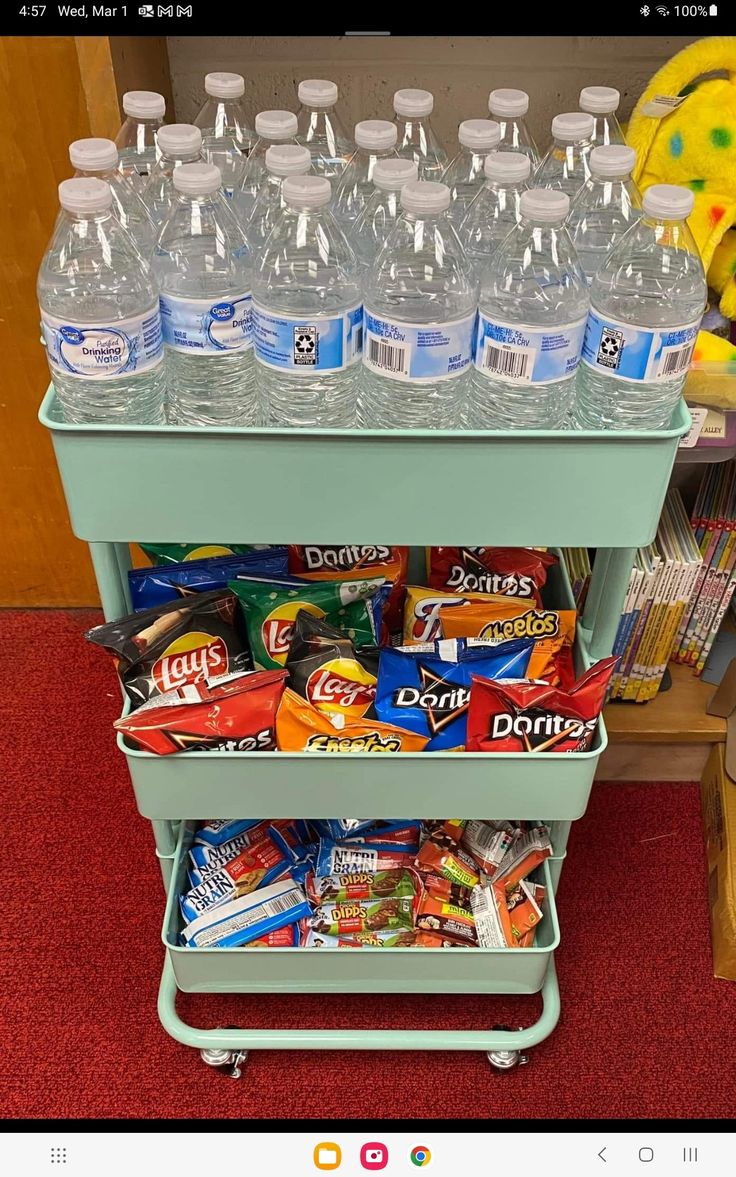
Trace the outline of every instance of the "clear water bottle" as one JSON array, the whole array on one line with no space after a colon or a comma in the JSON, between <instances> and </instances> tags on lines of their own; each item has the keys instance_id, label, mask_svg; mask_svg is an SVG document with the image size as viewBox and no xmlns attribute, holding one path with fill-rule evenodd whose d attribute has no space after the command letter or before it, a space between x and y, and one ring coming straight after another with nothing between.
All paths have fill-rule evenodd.
<instances>
[{"instance_id":1,"label":"clear water bottle","mask_svg":"<svg viewBox=\"0 0 736 1177\"><path fill-rule=\"evenodd\" d=\"M418 168L414 161L401 158L387 158L378 161L373 171L374 190L351 229L350 240L363 275L372 264L401 213L400 193L405 184L418 179Z\"/></svg>"},{"instance_id":2,"label":"clear water bottle","mask_svg":"<svg viewBox=\"0 0 736 1177\"><path fill-rule=\"evenodd\" d=\"M356 257L329 207L332 196L331 183L323 176L302 175L285 178L282 189L284 208L267 242L254 276L254 318L256 351L262 395L269 423L279 426L348 428L354 424L356 396L362 344L362 314Z\"/></svg>"},{"instance_id":3,"label":"clear water bottle","mask_svg":"<svg viewBox=\"0 0 736 1177\"><path fill-rule=\"evenodd\" d=\"M502 242L482 275L469 424L478 429L562 429L566 424L573 397L589 302L587 284L565 225L570 203L568 195L554 189L529 189L520 198L521 219Z\"/></svg>"},{"instance_id":4,"label":"clear water bottle","mask_svg":"<svg viewBox=\"0 0 736 1177\"><path fill-rule=\"evenodd\" d=\"M250 256L246 241L222 189L220 169L203 161L177 167L172 178L176 197L161 231L154 257L154 269L159 281L162 326L165 349L170 423L185 425L254 425L259 418L253 351Z\"/></svg>"},{"instance_id":5,"label":"clear water bottle","mask_svg":"<svg viewBox=\"0 0 736 1177\"><path fill-rule=\"evenodd\" d=\"M529 155L512 152L498 151L488 155L484 162L484 172L485 182L469 207L458 230L458 234L479 280L487 263L510 231L521 219L520 203L522 193L527 189L531 170L531 160Z\"/></svg>"},{"instance_id":6,"label":"clear water bottle","mask_svg":"<svg viewBox=\"0 0 736 1177\"><path fill-rule=\"evenodd\" d=\"M590 155L590 177L582 186L572 204L568 220L568 229L589 285L613 246L640 215L641 199L639 191L631 177L636 161L636 152L623 144L594 148Z\"/></svg>"},{"instance_id":7,"label":"clear water bottle","mask_svg":"<svg viewBox=\"0 0 736 1177\"><path fill-rule=\"evenodd\" d=\"M156 133L163 124L166 106L164 95L148 91L129 91L123 95L122 105L126 118L115 140L119 153L119 167L141 193L150 173L157 161L159 155L156 140Z\"/></svg>"},{"instance_id":8,"label":"clear water bottle","mask_svg":"<svg viewBox=\"0 0 736 1177\"><path fill-rule=\"evenodd\" d=\"M595 123L593 116L582 111L556 115L552 122L553 142L535 174L534 180L535 186L563 190L572 200L582 185L590 176L589 155L593 145L592 139Z\"/></svg>"},{"instance_id":9,"label":"clear water bottle","mask_svg":"<svg viewBox=\"0 0 736 1177\"><path fill-rule=\"evenodd\" d=\"M189 124L171 124L161 128L157 135L157 141L160 157L152 171L143 192L143 198L151 218L158 231L166 218L175 200L173 176L176 169L182 165L202 160L202 133L196 126Z\"/></svg>"},{"instance_id":10,"label":"clear water bottle","mask_svg":"<svg viewBox=\"0 0 736 1177\"><path fill-rule=\"evenodd\" d=\"M344 229L355 221L363 210L374 190L373 173L377 162L396 156L397 128L394 123L383 120L367 120L356 124L354 131L356 149L344 169L336 184L332 208L334 214Z\"/></svg>"},{"instance_id":11,"label":"clear water bottle","mask_svg":"<svg viewBox=\"0 0 736 1177\"><path fill-rule=\"evenodd\" d=\"M299 82L298 95L299 102L297 143L308 146L312 155L312 169L315 174L332 180L339 177L354 150L354 146L343 126L336 109L338 98L338 86L332 81L319 79L310 79Z\"/></svg>"},{"instance_id":12,"label":"clear water bottle","mask_svg":"<svg viewBox=\"0 0 736 1177\"><path fill-rule=\"evenodd\" d=\"M430 119L434 106L434 97L429 91L409 88L396 91L393 97L393 105L398 132L398 154L417 163L420 180L440 181L448 162L448 155L432 127Z\"/></svg>"},{"instance_id":13,"label":"clear water bottle","mask_svg":"<svg viewBox=\"0 0 736 1177\"><path fill-rule=\"evenodd\" d=\"M259 191L266 179L266 153L272 144L294 144L298 126L297 117L293 112L282 110L270 110L257 113L255 121L257 139L245 163L238 188L234 194L234 208L236 215L243 226L248 222Z\"/></svg>"},{"instance_id":14,"label":"clear water bottle","mask_svg":"<svg viewBox=\"0 0 736 1177\"><path fill-rule=\"evenodd\" d=\"M55 390L66 421L74 423L120 423L159 424L164 420L165 380L157 286L150 268L143 263L127 232L122 228L113 211L113 194L109 184L97 178L77 178L63 181L58 188L62 214L40 266L37 288L43 337Z\"/></svg>"},{"instance_id":15,"label":"clear water bottle","mask_svg":"<svg viewBox=\"0 0 736 1177\"><path fill-rule=\"evenodd\" d=\"M605 146L625 143L625 137L616 115L620 102L620 93L616 88L599 86L591 86L582 88L579 98L580 110L594 116L594 128L592 139L594 146Z\"/></svg>"},{"instance_id":16,"label":"clear water bottle","mask_svg":"<svg viewBox=\"0 0 736 1177\"><path fill-rule=\"evenodd\" d=\"M240 181L244 162L254 143L255 135L247 120L241 101L245 90L244 78L237 73L223 72L213 72L206 75L204 85L207 98L194 123L202 131L203 155L206 160L220 168L223 180L223 190L229 198Z\"/></svg>"},{"instance_id":17,"label":"clear water bottle","mask_svg":"<svg viewBox=\"0 0 736 1177\"><path fill-rule=\"evenodd\" d=\"M265 160L266 172L248 220L244 227L247 240L252 253L254 267L260 259L262 248L271 232L284 206L282 192L283 180L290 175L303 175L310 171L312 159L309 149L304 146L293 144L275 144L267 149Z\"/></svg>"},{"instance_id":18,"label":"clear water bottle","mask_svg":"<svg viewBox=\"0 0 736 1177\"><path fill-rule=\"evenodd\" d=\"M577 424L586 429L655 429L667 427L681 394L706 303L707 287L701 258L687 222L695 201L691 190L671 185L653 185L644 194L642 216L618 241L593 281L589 316L577 384Z\"/></svg>"},{"instance_id":19,"label":"clear water bottle","mask_svg":"<svg viewBox=\"0 0 736 1177\"><path fill-rule=\"evenodd\" d=\"M112 191L113 211L120 223L128 231L142 258L149 264L154 247L155 229L142 199L131 181L118 168L119 154L113 140L101 138L88 138L74 141L69 148L70 163L75 170L75 177L98 178L108 183Z\"/></svg>"},{"instance_id":20,"label":"clear water bottle","mask_svg":"<svg viewBox=\"0 0 736 1177\"><path fill-rule=\"evenodd\" d=\"M532 167L536 168L540 161L540 154L525 120L529 109L529 96L524 90L509 88L494 89L490 94L488 102L489 114L498 122L501 129L500 149L528 155L532 163Z\"/></svg>"},{"instance_id":21,"label":"clear water bottle","mask_svg":"<svg viewBox=\"0 0 736 1177\"><path fill-rule=\"evenodd\" d=\"M484 164L489 153L496 151L501 139L501 129L496 121L484 119L464 120L459 126L458 135L460 149L443 174L442 180L451 190L451 203L448 215L455 228L459 227L470 205L484 183Z\"/></svg>"},{"instance_id":22,"label":"clear water bottle","mask_svg":"<svg viewBox=\"0 0 736 1177\"><path fill-rule=\"evenodd\" d=\"M478 290L472 269L449 218L450 190L444 183L416 181L401 189L401 214L364 281L364 349L359 408L359 422L365 428L455 428L462 422L467 400Z\"/></svg>"}]
</instances>

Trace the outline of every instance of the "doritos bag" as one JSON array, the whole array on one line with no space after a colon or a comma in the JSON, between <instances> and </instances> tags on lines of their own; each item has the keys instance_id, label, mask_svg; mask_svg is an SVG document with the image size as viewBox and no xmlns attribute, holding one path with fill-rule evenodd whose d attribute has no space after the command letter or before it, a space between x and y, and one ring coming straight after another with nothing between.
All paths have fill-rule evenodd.
<instances>
[{"instance_id":1,"label":"doritos bag","mask_svg":"<svg viewBox=\"0 0 736 1177\"><path fill-rule=\"evenodd\" d=\"M199 592L205 592L227 587L227 582L239 576L279 577L287 574L287 555L285 547L275 548L240 555L211 557L177 564L169 562L154 567L131 569L128 573L128 578L133 609L137 611Z\"/></svg>"},{"instance_id":2,"label":"doritos bag","mask_svg":"<svg viewBox=\"0 0 736 1177\"><path fill-rule=\"evenodd\" d=\"M407 587L405 595L402 644L407 645L434 641L442 637L439 614L441 609L457 608L473 602L481 603L502 602L509 598L480 593L465 593L461 594L418 586L411 585Z\"/></svg>"},{"instance_id":3,"label":"doritos bag","mask_svg":"<svg viewBox=\"0 0 736 1177\"><path fill-rule=\"evenodd\" d=\"M533 645L532 641L516 641L497 646L462 640L381 650L375 708L379 719L411 730L429 739L426 751L460 748L465 745L467 715L472 677L481 673L488 677L524 678Z\"/></svg>"},{"instance_id":4,"label":"doritos bag","mask_svg":"<svg viewBox=\"0 0 736 1177\"><path fill-rule=\"evenodd\" d=\"M270 545L219 544L205 543L170 544L161 544L140 543L138 545L154 564L179 563L224 556L241 555L256 551L269 551Z\"/></svg>"},{"instance_id":5,"label":"doritos bag","mask_svg":"<svg viewBox=\"0 0 736 1177\"><path fill-rule=\"evenodd\" d=\"M535 607L534 602L498 597L488 603L470 603L462 609L441 607L439 614L442 636L446 638L472 637L495 644L516 639L533 639L534 645L526 675L531 679L540 679L555 685L561 682L567 687L575 680L572 665L572 647L575 635L577 615L575 610L551 610Z\"/></svg>"},{"instance_id":6,"label":"doritos bag","mask_svg":"<svg viewBox=\"0 0 736 1177\"><path fill-rule=\"evenodd\" d=\"M473 678L467 727L467 751L532 752L581 752L590 749L611 676L618 661L617 656L598 661L569 690L530 683L506 684Z\"/></svg>"},{"instance_id":7,"label":"doritos bag","mask_svg":"<svg viewBox=\"0 0 736 1177\"><path fill-rule=\"evenodd\" d=\"M298 613L294 623L292 640L286 662L291 688L321 711L329 715L343 715L347 718L358 718L373 714L378 667L378 648L366 647L358 651L352 641L342 632L302 610Z\"/></svg>"},{"instance_id":8,"label":"doritos bag","mask_svg":"<svg viewBox=\"0 0 736 1177\"><path fill-rule=\"evenodd\" d=\"M287 688L284 692L276 719L278 749L282 751L312 751L341 753L360 752L383 753L390 752L422 752L427 740L406 730L376 721L348 721L338 727L325 715Z\"/></svg>"},{"instance_id":9,"label":"doritos bag","mask_svg":"<svg viewBox=\"0 0 736 1177\"><path fill-rule=\"evenodd\" d=\"M429 584L431 588L460 593L475 592L532 599L541 605L541 590L546 580L547 569L558 560L550 553L527 548L489 547L485 548L433 547L429 549Z\"/></svg>"},{"instance_id":10,"label":"doritos bag","mask_svg":"<svg viewBox=\"0 0 736 1177\"><path fill-rule=\"evenodd\" d=\"M86 635L88 640L103 647L113 654L120 679L134 707L151 698L185 685L251 668L250 656L234 626L236 600L233 594L225 589L170 602L91 629Z\"/></svg>"},{"instance_id":11,"label":"doritos bag","mask_svg":"<svg viewBox=\"0 0 736 1177\"><path fill-rule=\"evenodd\" d=\"M383 577L393 585L384 613L384 618L389 631L394 632L401 629L404 589L406 584L408 561L408 546L354 545L290 545L288 551L289 571L292 575L315 580L344 580L359 576L372 577Z\"/></svg>"}]
</instances>

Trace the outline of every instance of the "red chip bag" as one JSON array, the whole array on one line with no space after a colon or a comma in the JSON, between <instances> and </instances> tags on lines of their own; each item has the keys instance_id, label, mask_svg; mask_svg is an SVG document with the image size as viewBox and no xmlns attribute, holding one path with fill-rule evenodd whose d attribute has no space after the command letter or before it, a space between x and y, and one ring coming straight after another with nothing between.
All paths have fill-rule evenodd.
<instances>
[{"instance_id":1,"label":"red chip bag","mask_svg":"<svg viewBox=\"0 0 736 1177\"><path fill-rule=\"evenodd\" d=\"M345 580L356 574L372 577L383 577L392 583L392 590L383 617L390 632L401 631L403 613L404 593L407 579L408 557L408 546L358 545L288 545L289 571L291 575L313 580Z\"/></svg>"},{"instance_id":2,"label":"red chip bag","mask_svg":"<svg viewBox=\"0 0 736 1177\"><path fill-rule=\"evenodd\" d=\"M431 547L429 551L429 586L433 589L463 593L472 592L531 599L541 606L541 590L546 580L548 568L557 562L557 558L550 553L527 548L485 547L470 548L450 547Z\"/></svg>"},{"instance_id":3,"label":"red chip bag","mask_svg":"<svg viewBox=\"0 0 736 1177\"><path fill-rule=\"evenodd\" d=\"M511 752L581 752L590 748L609 682L619 658L613 657L600 660L583 675L569 690L531 683L506 683L473 676L468 713L466 746L468 751Z\"/></svg>"}]
</instances>

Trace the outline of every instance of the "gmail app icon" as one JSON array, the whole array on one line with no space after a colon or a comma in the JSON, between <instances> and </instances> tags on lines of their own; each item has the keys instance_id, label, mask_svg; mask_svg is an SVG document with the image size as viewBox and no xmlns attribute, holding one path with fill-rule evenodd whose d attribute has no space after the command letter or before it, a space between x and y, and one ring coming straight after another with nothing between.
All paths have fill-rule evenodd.
<instances>
[{"instance_id":1,"label":"gmail app icon","mask_svg":"<svg viewBox=\"0 0 736 1177\"><path fill-rule=\"evenodd\" d=\"M315 1167L319 1170L324 1171L334 1171L340 1167L342 1159L342 1154L340 1146L336 1143L323 1141L316 1145L313 1154Z\"/></svg>"}]
</instances>

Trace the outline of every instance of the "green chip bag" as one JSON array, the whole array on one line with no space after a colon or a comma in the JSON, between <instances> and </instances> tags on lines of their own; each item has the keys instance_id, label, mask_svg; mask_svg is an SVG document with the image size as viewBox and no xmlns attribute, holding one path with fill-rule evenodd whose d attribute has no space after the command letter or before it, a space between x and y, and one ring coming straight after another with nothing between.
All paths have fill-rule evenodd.
<instances>
[{"instance_id":1,"label":"green chip bag","mask_svg":"<svg viewBox=\"0 0 736 1177\"><path fill-rule=\"evenodd\" d=\"M193 543L171 544L156 544L140 543L139 546L154 564L179 563L208 558L243 554L267 547L267 545L219 544Z\"/></svg>"},{"instance_id":2,"label":"green chip bag","mask_svg":"<svg viewBox=\"0 0 736 1177\"><path fill-rule=\"evenodd\" d=\"M380 635L380 617L382 598L387 594L379 592L385 583L384 579L319 582L305 582L298 586L292 581L270 581L242 578L228 582L228 587L234 592L241 604L254 663L257 669L278 669L285 665L293 634L295 618L301 609L347 634L357 647L376 644Z\"/></svg>"}]
</instances>

